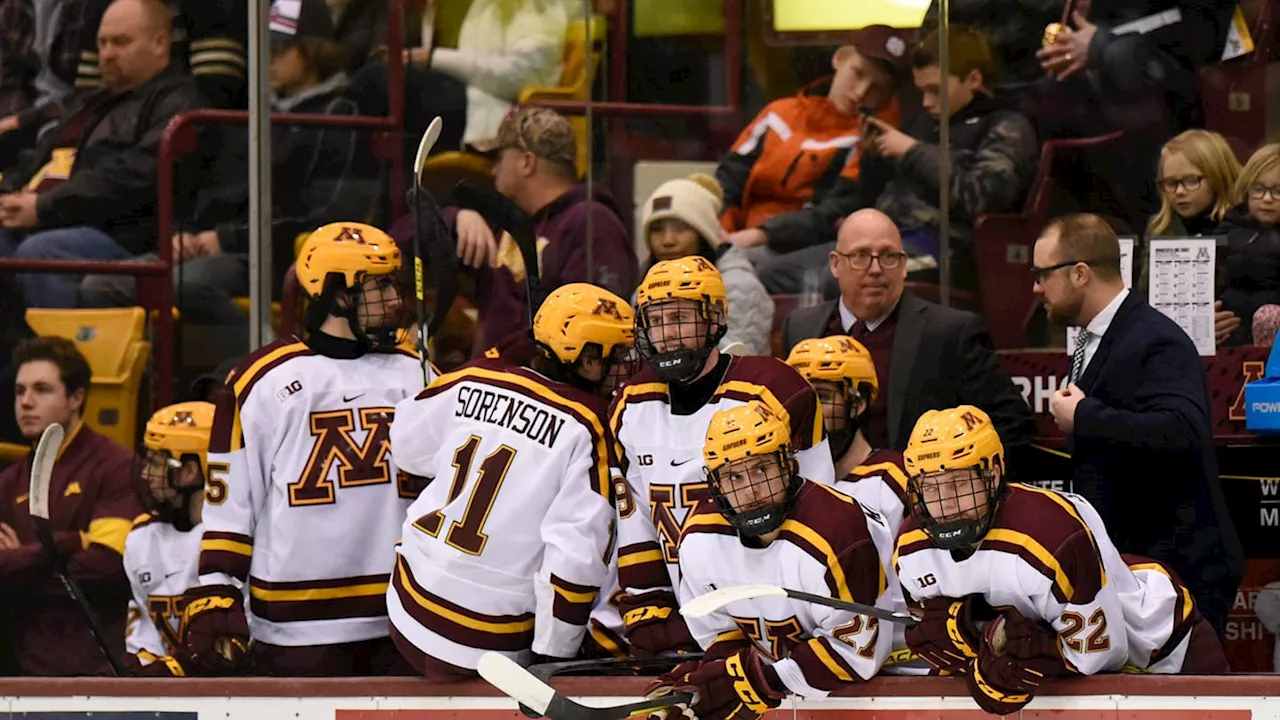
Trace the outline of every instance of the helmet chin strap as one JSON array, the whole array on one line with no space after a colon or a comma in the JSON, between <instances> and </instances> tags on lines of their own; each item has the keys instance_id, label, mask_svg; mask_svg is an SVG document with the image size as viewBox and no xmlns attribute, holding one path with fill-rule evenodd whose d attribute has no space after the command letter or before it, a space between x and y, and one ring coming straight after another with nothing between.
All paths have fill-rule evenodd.
<instances>
[{"instance_id":1,"label":"helmet chin strap","mask_svg":"<svg viewBox=\"0 0 1280 720\"><path fill-rule=\"evenodd\" d=\"M348 300L347 309L344 315L349 327L361 351L366 353L394 347L396 343L397 328L393 326L380 326L366 329L359 323L359 309L361 293L358 288L348 288L345 292Z\"/></svg>"},{"instance_id":2,"label":"helmet chin strap","mask_svg":"<svg viewBox=\"0 0 1280 720\"><path fill-rule=\"evenodd\" d=\"M192 517L192 505L197 493L203 492L202 488L179 489L181 501L177 507L170 510L170 522L178 532L189 532L194 528L195 524Z\"/></svg>"}]
</instances>

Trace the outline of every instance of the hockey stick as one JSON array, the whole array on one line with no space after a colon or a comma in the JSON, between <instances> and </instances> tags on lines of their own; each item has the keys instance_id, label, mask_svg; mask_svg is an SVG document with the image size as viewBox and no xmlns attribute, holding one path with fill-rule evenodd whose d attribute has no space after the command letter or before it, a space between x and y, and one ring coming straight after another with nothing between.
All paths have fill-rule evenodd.
<instances>
[{"instance_id":1,"label":"hockey stick","mask_svg":"<svg viewBox=\"0 0 1280 720\"><path fill-rule=\"evenodd\" d=\"M530 327L543 299L537 251L537 233L534 223L524 211L512 201L494 188L463 180L458 183L454 191L455 198L461 206L479 213L489 222L496 225L511 235L520 252L525 269L526 294L528 299L528 318Z\"/></svg>"},{"instance_id":2,"label":"hockey stick","mask_svg":"<svg viewBox=\"0 0 1280 720\"><path fill-rule=\"evenodd\" d=\"M413 165L415 191L412 204L413 225L412 248L414 259L414 281L419 335L417 344L424 385L428 384L430 378L427 345L428 331L426 313L421 245L420 207L422 170L431 150L437 142L442 129L442 119L437 115L430 123L420 140Z\"/></svg>"},{"instance_id":3,"label":"hockey stick","mask_svg":"<svg viewBox=\"0 0 1280 720\"><path fill-rule=\"evenodd\" d=\"M644 657L605 658L573 660L534 664L525 666L535 677L544 682L548 682L552 677L575 674L604 675L626 670L638 670L642 668L673 666L684 662L702 659L702 652L695 653L667 653Z\"/></svg>"},{"instance_id":4,"label":"hockey stick","mask_svg":"<svg viewBox=\"0 0 1280 720\"><path fill-rule=\"evenodd\" d=\"M106 641L100 620L75 580L71 576L65 560L57 550L50 526L49 493L54 463L65 436L64 428L59 423L52 423L43 432L33 457L29 491L29 511L37 539L52 562L55 572L66 591L74 600L79 607L99 648L117 678L130 675L111 651Z\"/></svg>"},{"instance_id":5,"label":"hockey stick","mask_svg":"<svg viewBox=\"0 0 1280 720\"><path fill-rule=\"evenodd\" d=\"M603 707L593 707L579 704L557 691L548 684L507 656L494 652L486 652L479 660L477 671L482 678L539 716L557 720L619 720L638 715L647 715L667 707L692 702L692 695L688 693L675 693L658 698L620 705Z\"/></svg>"},{"instance_id":6,"label":"hockey stick","mask_svg":"<svg viewBox=\"0 0 1280 720\"><path fill-rule=\"evenodd\" d=\"M908 613L901 613L859 603L788 589L778 586L761 584L736 586L718 589L692 599L682 604L681 614L691 618L703 617L732 602L762 597L785 597L844 610L890 622L899 623L911 626L919 622L920 618Z\"/></svg>"}]
</instances>

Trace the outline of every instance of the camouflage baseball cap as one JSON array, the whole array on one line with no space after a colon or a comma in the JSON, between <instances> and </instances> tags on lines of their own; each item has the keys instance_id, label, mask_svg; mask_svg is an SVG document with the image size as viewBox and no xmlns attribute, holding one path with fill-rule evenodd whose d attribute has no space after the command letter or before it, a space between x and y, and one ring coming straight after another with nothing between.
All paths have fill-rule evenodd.
<instances>
[{"instance_id":1,"label":"camouflage baseball cap","mask_svg":"<svg viewBox=\"0 0 1280 720\"><path fill-rule=\"evenodd\" d=\"M469 146L476 152L487 155L505 148L516 148L532 153L538 157L574 168L577 163L577 136L569 121L552 109L536 108L513 109L503 121L495 137L473 141Z\"/></svg>"}]
</instances>

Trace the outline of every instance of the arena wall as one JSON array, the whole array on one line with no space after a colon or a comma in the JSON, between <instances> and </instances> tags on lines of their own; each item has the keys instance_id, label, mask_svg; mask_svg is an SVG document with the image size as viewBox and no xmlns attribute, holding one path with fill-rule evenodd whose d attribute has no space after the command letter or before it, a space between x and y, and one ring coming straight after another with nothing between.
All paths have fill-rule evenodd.
<instances>
[{"instance_id":1,"label":"arena wall","mask_svg":"<svg viewBox=\"0 0 1280 720\"><path fill-rule=\"evenodd\" d=\"M516 720L523 718L513 702L482 682L441 686L409 679L107 679L15 679L0 679L0 719L9 720L277 720ZM1280 676L1189 677L1109 676L1054 683L1020 714L1026 720L1280 720ZM881 678L821 702L800 702L782 707L769 720L982 720L991 717L978 709L966 695L960 681L938 678ZM639 697L648 681L643 678L583 678L557 680L557 687L589 704L615 704Z\"/></svg>"}]
</instances>

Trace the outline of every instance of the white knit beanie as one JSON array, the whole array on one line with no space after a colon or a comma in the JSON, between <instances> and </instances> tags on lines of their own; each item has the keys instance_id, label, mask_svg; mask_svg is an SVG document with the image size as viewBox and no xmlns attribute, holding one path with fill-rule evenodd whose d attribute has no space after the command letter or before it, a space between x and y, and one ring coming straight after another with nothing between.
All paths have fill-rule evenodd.
<instances>
[{"instance_id":1,"label":"white knit beanie","mask_svg":"<svg viewBox=\"0 0 1280 720\"><path fill-rule=\"evenodd\" d=\"M721 245L719 217L723 201L723 190L714 178L701 172L688 177L668 181L657 188L646 201L644 208L643 235L648 244L651 225L656 221L668 218L676 218L689 225L714 249Z\"/></svg>"}]
</instances>

